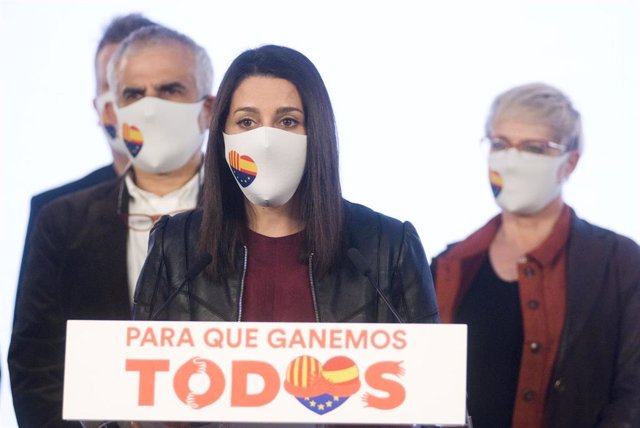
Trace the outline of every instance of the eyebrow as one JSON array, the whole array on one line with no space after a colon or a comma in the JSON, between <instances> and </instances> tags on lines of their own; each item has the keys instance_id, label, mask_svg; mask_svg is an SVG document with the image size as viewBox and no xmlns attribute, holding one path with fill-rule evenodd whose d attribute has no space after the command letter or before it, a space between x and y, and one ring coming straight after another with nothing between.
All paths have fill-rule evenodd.
<instances>
[{"instance_id":1,"label":"eyebrow","mask_svg":"<svg viewBox=\"0 0 640 428\"><path fill-rule=\"evenodd\" d=\"M250 107L248 106L246 107L240 107L233 111L234 114L240 112L258 113L258 109L254 107Z\"/></svg>"},{"instance_id":2,"label":"eyebrow","mask_svg":"<svg viewBox=\"0 0 640 428\"><path fill-rule=\"evenodd\" d=\"M304 114L304 112L300 109L296 107L281 107L277 109L276 113L278 114L282 114L292 112L298 112L302 114Z\"/></svg>"},{"instance_id":3,"label":"eyebrow","mask_svg":"<svg viewBox=\"0 0 640 428\"><path fill-rule=\"evenodd\" d=\"M144 96L146 92L146 89L141 87L125 87L122 91L122 96L133 95L142 95Z\"/></svg>"},{"instance_id":4,"label":"eyebrow","mask_svg":"<svg viewBox=\"0 0 640 428\"><path fill-rule=\"evenodd\" d=\"M175 82L171 82L165 83L158 85L156 85L156 90L159 92L169 91L179 89L184 91L186 90L186 86L180 82L176 81Z\"/></svg>"},{"instance_id":5,"label":"eyebrow","mask_svg":"<svg viewBox=\"0 0 640 428\"><path fill-rule=\"evenodd\" d=\"M296 107L281 107L276 110L277 115L278 114L282 114L292 112L298 112L302 114L304 114L304 112L300 109ZM240 112L259 113L259 110L255 107L247 106L245 107L241 107L233 111L234 114Z\"/></svg>"}]
</instances>

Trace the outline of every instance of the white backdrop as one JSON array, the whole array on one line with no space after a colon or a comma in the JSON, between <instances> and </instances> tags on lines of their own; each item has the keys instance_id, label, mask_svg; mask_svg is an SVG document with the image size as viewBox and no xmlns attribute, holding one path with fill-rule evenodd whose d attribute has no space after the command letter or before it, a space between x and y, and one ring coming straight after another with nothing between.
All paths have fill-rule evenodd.
<instances>
[{"instance_id":1,"label":"white backdrop","mask_svg":"<svg viewBox=\"0 0 640 428\"><path fill-rule=\"evenodd\" d=\"M15 426L6 364L15 289L31 195L84 175L110 160L91 105L93 93L93 54L102 30L114 15L140 11L152 19L190 35L208 49L214 63L216 86L229 63L244 49L268 43L288 45L305 53L318 67L328 87L336 113L340 138L341 170L345 197L416 225L430 258L449 242L463 238L497 212L487 183L485 163L478 146L489 104L497 93L513 85L534 81L550 82L568 93L583 115L587 150L565 190L565 198L585 219L640 240L639 168L640 78L640 2L633 0L553 0L363 1L190 1L12 1L0 0L0 195L2 202L0 277L0 346L2 358L2 388L0 392L0 426Z\"/></svg>"}]
</instances>

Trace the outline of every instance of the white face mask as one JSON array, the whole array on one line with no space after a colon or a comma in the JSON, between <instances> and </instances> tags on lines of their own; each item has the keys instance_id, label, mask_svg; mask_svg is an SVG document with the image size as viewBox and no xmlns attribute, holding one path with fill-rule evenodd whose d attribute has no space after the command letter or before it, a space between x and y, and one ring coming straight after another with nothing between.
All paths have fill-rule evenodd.
<instances>
[{"instance_id":1,"label":"white face mask","mask_svg":"<svg viewBox=\"0 0 640 428\"><path fill-rule=\"evenodd\" d=\"M117 117L119 133L125 144L133 165L145 171L155 173L165 173L174 171L184 166L187 162L202 145L205 133L200 130L198 120L205 100L194 103L182 103L164 100L153 97L145 97L125 107L119 108L114 104L115 113Z\"/></svg>"},{"instance_id":2,"label":"white face mask","mask_svg":"<svg viewBox=\"0 0 640 428\"><path fill-rule=\"evenodd\" d=\"M283 205L291 199L298 187L305 169L307 145L307 136L269 127L261 127L234 135L223 134L225 145L225 158L239 186L247 199L254 204L266 207L278 207Z\"/></svg>"},{"instance_id":3,"label":"white face mask","mask_svg":"<svg viewBox=\"0 0 640 428\"><path fill-rule=\"evenodd\" d=\"M100 119L99 123L105 135L107 141L111 149L122 154L127 154L128 151L122 139L118 136L115 124L105 124L105 107L107 103L113 103L114 98L111 92L107 91L95 98L96 106Z\"/></svg>"},{"instance_id":4,"label":"white face mask","mask_svg":"<svg viewBox=\"0 0 640 428\"><path fill-rule=\"evenodd\" d=\"M526 215L533 214L543 209L554 199L560 195L564 179L560 175L560 170L569 157L569 152L559 156L550 156L521 152L514 148L509 149L490 153L489 158L489 166L490 182L497 204L505 211L517 214Z\"/></svg>"}]
</instances>

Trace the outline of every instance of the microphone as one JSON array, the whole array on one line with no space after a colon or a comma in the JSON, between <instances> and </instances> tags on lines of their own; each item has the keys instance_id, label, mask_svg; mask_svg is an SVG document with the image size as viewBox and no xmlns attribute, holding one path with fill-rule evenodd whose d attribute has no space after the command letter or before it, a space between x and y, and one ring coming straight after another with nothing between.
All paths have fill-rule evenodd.
<instances>
[{"instance_id":1,"label":"microphone","mask_svg":"<svg viewBox=\"0 0 640 428\"><path fill-rule=\"evenodd\" d=\"M358 249L352 247L347 250L347 255L357 270L368 279L369 284L374 288L385 304L399 323L406 323L394 308L380 288L376 284L369 266L367 266L366 261Z\"/></svg>"},{"instance_id":2,"label":"microphone","mask_svg":"<svg viewBox=\"0 0 640 428\"><path fill-rule=\"evenodd\" d=\"M213 258L209 253L205 254L192 265L188 270L183 280L180 284L170 295L167 299L161 306L150 318L150 320L155 320L159 315L177 295L187 283L194 279L197 276L212 262Z\"/></svg>"}]
</instances>

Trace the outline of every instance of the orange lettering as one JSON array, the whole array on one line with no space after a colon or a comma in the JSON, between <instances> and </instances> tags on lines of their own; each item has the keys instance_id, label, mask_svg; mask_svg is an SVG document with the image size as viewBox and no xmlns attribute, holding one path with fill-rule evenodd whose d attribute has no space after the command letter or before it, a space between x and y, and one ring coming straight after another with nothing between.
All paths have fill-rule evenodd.
<instances>
[{"instance_id":1,"label":"orange lettering","mask_svg":"<svg viewBox=\"0 0 640 428\"><path fill-rule=\"evenodd\" d=\"M393 332L393 337L395 341L396 342L392 346L396 349L402 349L406 348L407 343L405 338L406 336L406 331L402 330L397 330Z\"/></svg>"},{"instance_id":2,"label":"orange lettering","mask_svg":"<svg viewBox=\"0 0 640 428\"><path fill-rule=\"evenodd\" d=\"M161 328L161 337L160 346L173 346L173 338L175 334L175 331L171 328L163 328L165 327Z\"/></svg>"},{"instance_id":3,"label":"orange lettering","mask_svg":"<svg viewBox=\"0 0 640 428\"><path fill-rule=\"evenodd\" d=\"M128 327L127 330L127 346L131 346L131 341L140 337L140 330L136 327Z\"/></svg>"},{"instance_id":4,"label":"orange lettering","mask_svg":"<svg viewBox=\"0 0 640 428\"><path fill-rule=\"evenodd\" d=\"M371 335L370 341L374 348L379 349L384 349L388 347L390 342L390 338L388 332L384 330L375 330ZM382 338L382 342L378 341L377 338Z\"/></svg>"},{"instance_id":5,"label":"orange lettering","mask_svg":"<svg viewBox=\"0 0 640 428\"><path fill-rule=\"evenodd\" d=\"M194 348L195 345L192 336L189 329L185 328L187 329L183 329L181 333L176 346L182 346L183 344L187 344Z\"/></svg>"},{"instance_id":6,"label":"orange lettering","mask_svg":"<svg viewBox=\"0 0 640 428\"><path fill-rule=\"evenodd\" d=\"M338 329L332 329L329 333L330 338L329 339L330 343L329 344L330 347L336 349L340 349L342 346L342 330Z\"/></svg>"},{"instance_id":7,"label":"orange lettering","mask_svg":"<svg viewBox=\"0 0 640 428\"><path fill-rule=\"evenodd\" d=\"M258 335L257 337L258 330L255 328L250 328L246 330L246 342L245 346L248 348L255 348L257 347L257 343Z\"/></svg>"},{"instance_id":8,"label":"orange lettering","mask_svg":"<svg viewBox=\"0 0 640 428\"><path fill-rule=\"evenodd\" d=\"M359 348L367 349L367 331L363 330L356 334L353 330L346 330L346 342L345 346L348 350L350 348L357 349L361 349Z\"/></svg>"},{"instance_id":9,"label":"orange lettering","mask_svg":"<svg viewBox=\"0 0 640 428\"><path fill-rule=\"evenodd\" d=\"M231 406L248 407L254 407L263 406L271 402L278 394L280 381L278 374L275 368L266 362L254 361L233 361L232 368ZM264 385L262 391L252 394L248 394L248 379L249 375L255 375L259 376L263 379Z\"/></svg>"},{"instance_id":10,"label":"orange lettering","mask_svg":"<svg viewBox=\"0 0 640 428\"><path fill-rule=\"evenodd\" d=\"M154 405L155 379L156 372L165 372L169 370L169 360L126 360L126 371L137 371L140 373L139 380L138 405L143 406L150 406Z\"/></svg>"},{"instance_id":11,"label":"orange lettering","mask_svg":"<svg viewBox=\"0 0 640 428\"><path fill-rule=\"evenodd\" d=\"M146 346L144 345L150 344L153 346L158 346L158 344L154 333L152 328L147 328L140 343L140 346Z\"/></svg>"},{"instance_id":12,"label":"orange lettering","mask_svg":"<svg viewBox=\"0 0 640 428\"><path fill-rule=\"evenodd\" d=\"M293 334L288 344L289 349L295 347L293 346L298 346L302 348L306 348L306 346L301 330L297 329L295 329Z\"/></svg>"},{"instance_id":13,"label":"orange lettering","mask_svg":"<svg viewBox=\"0 0 640 428\"><path fill-rule=\"evenodd\" d=\"M274 329L269 332L268 337L268 341L269 345L273 348L282 348L286 347L286 338L284 337L285 333L283 329Z\"/></svg>"},{"instance_id":14,"label":"orange lettering","mask_svg":"<svg viewBox=\"0 0 640 428\"><path fill-rule=\"evenodd\" d=\"M388 397L378 397L368 392L363 395L362 399L368 407L385 410L396 408L404 402L406 396L406 392L403 386L399 383L393 380L383 377L385 375L392 375L398 377L404 376L404 368L400 367L402 362L395 362L387 361L373 364L367 370L365 374L365 379L368 385L373 388L388 394Z\"/></svg>"},{"instance_id":15,"label":"orange lettering","mask_svg":"<svg viewBox=\"0 0 640 428\"><path fill-rule=\"evenodd\" d=\"M175 392L179 399L193 409L199 409L207 406L219 399L223 392L225 387L225 380L224 375L220 367L210 360L198 357L195 357L182 365L177 371L175 375L173 384ZM189 385L190 377L196 374L206 374L209 378L209 386L208 390L201 394L197 394L190 389Z\"/></svg>"}]
</instances>

